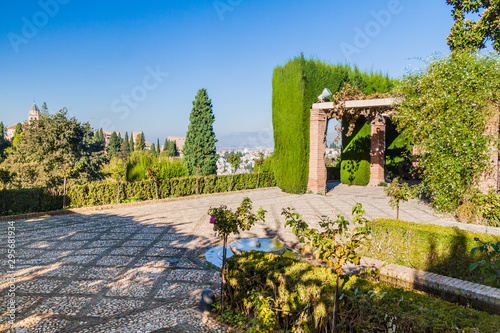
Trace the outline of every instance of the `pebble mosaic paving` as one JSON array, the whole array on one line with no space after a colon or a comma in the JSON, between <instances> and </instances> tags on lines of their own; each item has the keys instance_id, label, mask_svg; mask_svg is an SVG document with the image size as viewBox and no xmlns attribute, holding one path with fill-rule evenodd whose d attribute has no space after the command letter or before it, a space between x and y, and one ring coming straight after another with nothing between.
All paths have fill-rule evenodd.
<instances>
[{"instance_id":1,"label":"pebble mosaic paving","mask_svg":"<svg viewBox=\"0 0 500 333\"><path fill-rule=\"evenodd\" d=\"M219 281L214 281L211 275L216 274L199 255L202 251L194 251L181 245L185 243L196 244L197 237L178 233L165 223L152 224L150 219L146 225L129 218L101 212L97 214L88 214L51 217L33 220L15 222L16 234L16 264L13 272L8 269L6 238L7 225L0 224L0 234L4 241L0 243L1 264L0 277L0 332L149 332L161 329L178 332L225 332L224 328L214 323L201 323L196 309L201 291L205 288L217 289ZM10 320L9 303L13 298L8 296L11 278L15 278L15 321ZM179 259L173 264L169 263L173 259Z\"/></svg>"},{"instance_id":2,"label":"pebble mosaic paving","mask_svg":"<svg viewBox=\"0 0 500 333\"><path fill-rule=\"evenodd\" d=\"M265 237L283 241L292 247L297 241L290 228L284 228L280 209L294 206L312 227L316 227L317 215L328 215L334 211L349 217L354 202L362 202L368 219L392 216L396 214L390 207L382 188L338 186L326 196L286 194L277 189L213 196L204 196L192 199L85 212L76 214L46 217L0 224L0 332L63 332L67 333L120 332L227 332L224 327L212 321L203 321L197 307L202 289L209 288L218 293L220 286L220 274L205 261L203 254L210 248L220 244L208 222L207 209L224 205L234 209L248 195L256 208L261 206L268 211L265 224L257 224L248 232L243 233L234 238L248 238ZM456 226L473 231L484 231L484 227L459 224L450 219L437 216L430 208L414 202L403 203L400 209L401 218L413 222ZM15 265L8 261L8 226L15 226ZM500 234L500 229L488 228L489 233ZM12 322L10 309L15 310L15 318ZM15 298L11 297L13 285L15 289Z\"/></svg>"}]
</instances>

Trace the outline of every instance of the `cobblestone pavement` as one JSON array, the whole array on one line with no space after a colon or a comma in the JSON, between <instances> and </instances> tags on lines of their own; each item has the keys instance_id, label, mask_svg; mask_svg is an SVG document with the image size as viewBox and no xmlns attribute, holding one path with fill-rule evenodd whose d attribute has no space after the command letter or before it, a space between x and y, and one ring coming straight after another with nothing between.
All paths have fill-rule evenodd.
<instances>
[{"instance_id":1,"label":"cobblestone pavement","mask_svg":"<svg viewBox=\"0 0 500 333\"><path fill-rule=\"evenodd\" d=\"M201 256L208 248L217 244L218 240L214 237L207 213L208 208L224 204L235 209L245 196L251 197L255 208L261 206L268 211L265 224L258 224L250 231L237 237L267 237L284 241L292 246L297 240L289 228L284 228L281 208L295 207L311 225L315 225L315 214L331 214L333 210L348 217L355 202L362 202L368 218L396 217L381 187L352 187L337 185L326 196L285 194L276 188L214 196L206 196L180 201L156 203L141 206L84 212L76 214L0 223L0 253L2 260L0 270L0 332L72 332L224 332L225 328L214 323L202 324L199 313L195 311L201 291L206 288L217 289L220 282L218 271L211 269ZM450 218L439 217L428 207L416 201L402 204L400 215L402 219L422 223L435 223L443 225L452 225L483 232L486 227L457 224ZM9 323L11 281L15 284L15 301L16 315L13 327ZM15 248L15 264L7 259L9 241ZM500 234L500 228L488 228L489 233ZM171 263L170 259L178 259L179 263Z\"/></svg>"}]
</instances>

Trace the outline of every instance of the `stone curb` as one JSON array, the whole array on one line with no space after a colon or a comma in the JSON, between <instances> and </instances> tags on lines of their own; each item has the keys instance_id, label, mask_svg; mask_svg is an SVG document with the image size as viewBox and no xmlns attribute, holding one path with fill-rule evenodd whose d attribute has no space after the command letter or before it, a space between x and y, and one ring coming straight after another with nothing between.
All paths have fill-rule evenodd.
<instances>
[{"instance_id":1,"label":"stone curb","mask_svg":"<svg viewBox=\"0 0 500 333\"><path fill-rule=\"evenodd\" d=\"M476 283L436 274L395 264L389 264L380 268L380 278L387 278L388 282L393 282L402 286L417 289L422 289L440 292L456 298L465 297L467 301L474 303L478 303L477 306L500 314L500 289L495 288Z\"/></svg>"},{"instance_id":2,"label":"stone curb","mask_svg":"<svg viewBox=\"0 0 500 333\"><path fill-rule=\"evenodd\" d=\"M375 269L379 270L379 277L383 281L403 287L412 289L421 290L437 294L446 300L470 302L477 307L500 315L500 289L484 285L436 274L395 264L388 264L387 262L362 256L360 265L354 265L349 263L343 266L344 273L351 275L356 275L371 269Z\"/></svg>"},{"instance_id":3,"label":"stone curb","mask_svg":"<svg viewBox=\"0 0 500 333\"><path fill-rule=\"evenodd\" d=\"M0 216L0 221L7 221L31 219L41 217L46 217L64 215L74 214L91 211L96 211L123 208L142 206L161 203L180 201L202 198L244 193L268 190L271 189L278 189L278 187L266 187L268 188L251 189L228 192L213 193L211 194L194 195L179 197L175 197L156 200L151 200L126 203L97 206L68 209L54 211L40 212L6 216Z\"/></svg>"}]
</instances>

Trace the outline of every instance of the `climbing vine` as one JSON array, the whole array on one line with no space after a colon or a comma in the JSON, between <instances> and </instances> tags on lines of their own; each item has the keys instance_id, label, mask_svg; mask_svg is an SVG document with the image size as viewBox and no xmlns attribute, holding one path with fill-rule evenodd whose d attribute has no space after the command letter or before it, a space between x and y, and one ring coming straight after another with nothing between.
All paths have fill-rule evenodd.
<instances>
[{"instance_id":1,"label":"climbing vine","mask_svg":"<svg viewBox=\"0 0 500 333\"><path fill-rule=\"evenodd\" d=\"M477 191L479 178L488 166L489 149L493 146L492 137L485 135L486 124L498 110L498 98L500 82L500 63L497 55L484 55L457 51L449 56L434 59L425 69L406 75L394 91L399 98L398 111L395 116L399 129L418 147L415 151L419 152L418 161L422 167L425 186L432 198L433 205L438 209L444 211L452 211L457 208L463 198Z\"/></svg>"}]
</instances>

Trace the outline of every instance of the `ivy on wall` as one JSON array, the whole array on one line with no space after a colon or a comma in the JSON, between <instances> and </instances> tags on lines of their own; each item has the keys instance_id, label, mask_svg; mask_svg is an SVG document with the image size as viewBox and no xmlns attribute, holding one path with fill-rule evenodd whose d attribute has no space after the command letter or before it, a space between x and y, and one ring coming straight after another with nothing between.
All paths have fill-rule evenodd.
<instances>
[{"instance_id":1,"label":"ivy on wall","mask_svg":"<svg viewBox=\"0 0 500 333\"><path fill-rule=\"evenodd\" d=\"M402 98L395 117L399 128L408 139L416 145L421 153L419 162L423 170L423 180L436 208L445 211L454 211L465 198L477 191L479 178L488 166L489 149L492 138L484 134L487 122L498 109L498 103L500 80L500 60L498 55L485 55L466 52L456 52L446 57L437 58L424 69L406 76L395 90L395 94Z\"/></svg>"}]
</instances>

